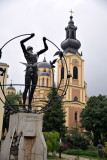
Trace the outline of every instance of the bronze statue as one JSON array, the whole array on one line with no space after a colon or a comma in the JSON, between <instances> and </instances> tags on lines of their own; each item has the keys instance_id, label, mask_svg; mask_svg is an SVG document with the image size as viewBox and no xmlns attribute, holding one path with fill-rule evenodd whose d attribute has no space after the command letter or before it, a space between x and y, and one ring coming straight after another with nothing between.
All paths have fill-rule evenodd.
<instances>
[{"instance_id":1,"label":"bronze statue","mask_svg":"<svg viewBox=\"0 0 107 160\"><path fill-rule=\"evenodd\" d=\"M26 104L26 99L29 88L30 90L30 85L32 82L31 89L29 94L28 107L28 111L32 111L31 104L34 92L37 84L38 78L38 73L37 62L39 55L43 53L48 50L48 47L46 43L46 39L47 38L43 37L44 49L41 50L35 54L33 52L33 47L29 46L28 45L27 50L24 44L27 41L35 36L35 35L33 32L29 37L24 39L20 41L23 52L27 62L26 68L25 81L25 88L23 94L23 110L26 111L25 102Z\"/></svg>"}]
</instances>

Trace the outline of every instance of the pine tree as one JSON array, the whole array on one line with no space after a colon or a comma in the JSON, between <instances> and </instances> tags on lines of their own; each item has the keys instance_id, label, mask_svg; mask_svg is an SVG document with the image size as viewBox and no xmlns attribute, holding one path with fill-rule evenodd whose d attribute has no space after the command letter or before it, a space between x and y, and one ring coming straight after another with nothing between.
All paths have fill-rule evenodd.
<instances>
[{"instance_id":1,"label":"pine tree","mask_svg":"<svg viewBox=\"0 0 107 160\"><path fill-rule=\"evenodd\" d=\"M61 136L64 137L67 131L67 127L64 126L66 125L64 125L66 121L65 120L65 112L63 110L63 102L58 100L60 99L60 97L58 93L57 88L53 87L53 89L52 87L48 95L48 100L46 101L47 107L47 108L52 106L55 105L54 107L44 113L43 122L43 132L50 132L54 130L55 131L60 132L60 127L61 129Z\"/></svg>"}]
</instances>

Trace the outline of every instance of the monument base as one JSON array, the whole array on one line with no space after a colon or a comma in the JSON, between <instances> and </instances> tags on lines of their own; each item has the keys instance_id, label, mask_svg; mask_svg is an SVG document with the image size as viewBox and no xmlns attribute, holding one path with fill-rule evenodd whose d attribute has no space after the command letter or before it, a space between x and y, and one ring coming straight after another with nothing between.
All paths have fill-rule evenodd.
<instances>
[{"instance_id":1,"label":"monument base","mask_svg":"<svg viewBox=\"0 0 107 160\"><path fill-rule=\"evenodd\" d=\"M43 136L42 129L42 125L43 115L39 114L25 113L18 113L10 116L9 130L5 139L2 144L1 149L1 160L47 160L47 149L45 141Z\"/></svg>"}]
</instances>

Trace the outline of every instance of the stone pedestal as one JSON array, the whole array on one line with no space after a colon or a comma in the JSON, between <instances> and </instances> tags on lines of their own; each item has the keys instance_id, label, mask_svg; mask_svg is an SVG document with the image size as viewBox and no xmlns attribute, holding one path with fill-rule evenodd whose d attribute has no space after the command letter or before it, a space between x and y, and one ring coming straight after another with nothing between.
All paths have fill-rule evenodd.
<instances>
[{"instance_id":1,"label":"stone pedestal","mask_svg":"<svg viewBox=\"0 0 107 160\"><path fill-rule=\"evenodd\" d=\"M45 141L43 136L42 129L42 122L43 116L38 114L26 113L18 113L10 116L9 130L7 135L1 147L1 160L47 160L47 149Z\"/></svg>"}]
</instances>

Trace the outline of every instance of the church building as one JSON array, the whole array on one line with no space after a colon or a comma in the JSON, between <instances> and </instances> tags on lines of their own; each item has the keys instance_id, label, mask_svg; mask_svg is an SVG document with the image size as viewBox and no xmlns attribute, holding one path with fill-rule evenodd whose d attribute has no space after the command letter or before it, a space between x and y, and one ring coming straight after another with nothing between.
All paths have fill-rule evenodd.
<instances>
[{"instance_id":1,"label":"church building","mask_svg":"<svg viewBox=\"0 0 107 160\"><path fill-rule=\"evenodd\" d=\"M68 25L65 29L66 33L66 38L61 44L61 48L62 48L65 55L66 63L67 61L68 71L70 71L72 75L72 76L70 79L70 80L68 88L65 98L63 100L64 103L63 108L66 113L66 125L68 128L69 131L72 127L80 126L80 114L82 110L85 106L87 101L87 85L84 81L84 61L82 58L82 52L81 55L78 51L81 45L80 41L76 39L76 35L77 27L74 25L73 18L74 17L70 16L70 22L69 20ZM61 62L62 61L58 60L57 65L57 83L61 82L60 81L60 79L62 79L61 88L63 89L66 82L66 78L67 76L65 63L64 62L62 67Z\"/></svg>"},{"instance_id":2,"label":"church building","mask_svg":"<svg viewBox=\"0 0 107 160\"><path fill-rule=\"evenodd\" d=\"M78 51L81 46L81 45L80 41L76 39L76 34L77 28L74 24L73 18L74 17L70 16L70 22L69 20L68 25L65 29L66 33L66 37L64 41L61 43L61 47L63 51L65 59L66 59L68 70L72 75L73 76L69 79L69 83L67 91L65 96L63 100L63 109L66 113L66 118L65 116L66 121L65 125L67 126L69 131L72 127L80 126L80 114L82 110L85 106L87 101L87 85L84 80L84 61L82 58L82 53L78 53L80 52ZM41 106L45 106L45 104L44 100L46 100L50 89L53 85L54 81L54 69L52 69L51 64L47 62L45 57L44 56L44 60L38 64L38 83L34 94L33 99L32 105L37 106L36 111L38 107L39 110ZM57 62L57 82L56 86L58 86L61 80L60 90L59 91L59 95L61 88L63 91L65 84L66 86L67 73L65 61L63 60L58 59ZM7 88L6 94L12 93L16 93L16 92L15 88L11 86ZM35 109L34 106L33 109Z\"/></svg>"},{"instance_id":3,"label":"church building","mask_svg":"<svg viewBox=\"0 0 107 160\"><path fill-rule=\"evenodd\" d=\"M68 69L68 71L70 71L72 75L72 77L71 77L66 95L63 100L64 104L63 103L63 108L66 113L66 122L65 124L68 128L69 131L72 127L80 126L80 114L82 110L85 106L87 101L87 85L84 80L84 61L82 58L82 52L80 55L79 51L78 51L81 45L80 41L76 39L76 34L77 28L74 24L72 15L71 17L70 15L70 21L68 22L68 26L65 28L66 32L66 39L61 43L61 47L64 53L65 58L67 63ZM38 104L37 103L41 106L43 106L46 104L42 101L47 98L47 95L50 89L50 88L47 87L52 87L53 83L53 78L52 73L53 69L52 69L50 64L46 61L46 58L44 58L43 62L40 62L38 66L39 73L38 82L38 87L36 88L34 96L35 100L34 99L34 104ZM63 66L62 64L60 58L57 62L57 87L59 84L61 79L61 83L60 88L61 89L63 90L66 83L67 74L66 65L64 61L63 62Z\"/></svg>"}]
</instances>

